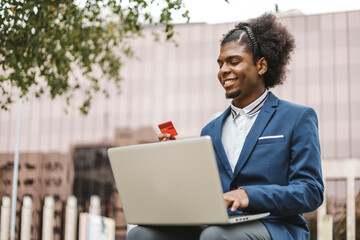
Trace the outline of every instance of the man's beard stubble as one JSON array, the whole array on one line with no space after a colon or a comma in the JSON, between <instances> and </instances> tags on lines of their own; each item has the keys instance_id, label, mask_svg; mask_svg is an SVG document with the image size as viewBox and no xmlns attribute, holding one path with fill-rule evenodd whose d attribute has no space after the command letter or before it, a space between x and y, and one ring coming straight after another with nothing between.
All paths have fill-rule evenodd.
<instances>
[{"instance_id":1,"label":"man's beard stubble","mask_svg":"<svg viewBox=\"0 0 360 240\"><path fill-rule=\"evenodd\" d=\"M229 93L225 93L226 98L228 99L232 99L238 97L241 93L241 91L239 90L232 92L228 94Z\"/></svg>"}]
</instances>

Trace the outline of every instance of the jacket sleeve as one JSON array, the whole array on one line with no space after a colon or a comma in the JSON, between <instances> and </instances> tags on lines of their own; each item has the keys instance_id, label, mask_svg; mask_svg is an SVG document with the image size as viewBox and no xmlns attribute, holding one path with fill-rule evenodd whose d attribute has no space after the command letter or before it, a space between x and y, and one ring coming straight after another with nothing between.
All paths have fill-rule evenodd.
<instances>
[{"instance_id":1,"label":"jacket sleeve","mask_svg":"<svg viewBox=\"0 0 360 240\"><path fill-rule=\"evenodd\" d=\"M288 184L283 186L275 184L243 186L249 197L249 206L244 210L256 212L271 212L271 214L281 216L288 216L312 211L316 209L322 204L324 187L322 177L320 150L318 131L318 123L316 114L314 110L310 108L306 108L300 115L294 127L290 145L290 155L285 157L289 157Z\"/></svg>"}]
</instances>

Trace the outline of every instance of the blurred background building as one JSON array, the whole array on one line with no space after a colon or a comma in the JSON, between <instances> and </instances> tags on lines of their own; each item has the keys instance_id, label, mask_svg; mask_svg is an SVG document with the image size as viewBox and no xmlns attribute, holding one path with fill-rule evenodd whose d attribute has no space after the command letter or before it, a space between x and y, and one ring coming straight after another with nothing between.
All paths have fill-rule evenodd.
<instances>
[{"instance_id":1,"label":"blurred background building","mask_svg":"<svg viewBox=\"0 0 360 240\"><path fill-rule=\"evenodd\" d=\"M126 228L119 199L113 181L105 150L112 146L120 146L157 141L157 124L171 120L179 133L178 139L199 136L202 127L231 103L225 99L224 92L217 79L218 66L216 60L219 53L220 38L236 23L214 24L199 24L177 25L176 47L174 43L153 41L152 33L156 28L145 29L143 37L132 41L136 57L126 63L121 74L124 78L120 95L116 95L115 87L108 85L112 96L108 99L97 95L88 116L82 116L77 109L71 108L66 115L63 109L66 100L60 98L50 101L46 99L30 99L23 104L21 124L20 161L18 202L20 206L23 195L31 195L36 202L33 214L34 224L31 235L38 240L41 205L46 195L55 195L57 214L55 214L57 239L61 239L64 204L68 195L73 194L79 198L79 211L87 211L89 196L96 194L100 196L103 203L102 214L116 219L117 225L116 231L117 239L124 239ZM324 179L326 186L326 198L323 205L315 212L305 214L311 228L311 239L321 239L322 217L327 214L333 215L334 239L360 239L360 87L360 11L307 15L295 11L279 15L281 21L295 36L297 45L285 84L272 90L279 98L313 107L318 115L319 121ZM13 153L15 148L17 105L13 104L10 112L0 111L0 197L11 194Z\"/></svg>"}]
</instances>

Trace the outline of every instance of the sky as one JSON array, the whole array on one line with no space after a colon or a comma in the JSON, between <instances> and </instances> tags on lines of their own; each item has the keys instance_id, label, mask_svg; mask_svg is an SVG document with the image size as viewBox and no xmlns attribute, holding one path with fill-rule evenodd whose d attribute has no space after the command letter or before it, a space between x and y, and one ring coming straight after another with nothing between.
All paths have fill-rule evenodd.
<instances>
[{"instance_id":1,"label":"sky","mask_svg":"<svg viewBox=\"0 0 360 240\"><path fill-rule=\"evenodd\" d=\"M281 11L285 11L295 9L299 10L306 15L334 12L360 10L360 0L227 0L230 2L226 4L225 0L183 0L185 6L190 12L190 23L205 22L210 24L214 23L236 22L250 18L256 17L266 12L275 12L275 4L278 4L278 9ZM184 22L180 17L176 17L174 22L179 23Z\"/></svg>"}]
</instances>

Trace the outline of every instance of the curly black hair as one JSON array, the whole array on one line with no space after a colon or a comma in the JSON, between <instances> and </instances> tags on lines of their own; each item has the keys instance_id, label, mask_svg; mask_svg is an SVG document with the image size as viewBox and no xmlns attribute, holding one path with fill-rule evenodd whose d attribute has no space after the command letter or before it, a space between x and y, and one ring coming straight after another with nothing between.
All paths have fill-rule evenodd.
<instances>
[{"instance_id":1,"label":"curly black hair","mask_svg":"<svg viewBox=\"0 0 360 240\"><path fill-rule=\"evenodd\" d=\"M221 42L221 46L230 42L238 42L245 45L245 50L253 55L254 64L259 59L263 57L268 61L268 69L264 76L265 86L267 89L283 83L286 76L286 65L290 62L291 54L295 47L295 41L293 35L279 22L273 14L267 13L257 18L251 19L246 22L241 22L236 25L234 29L230 30L223 38ZM244 31L247 34L243 34Z\"/></svg>"}]
</instances>

